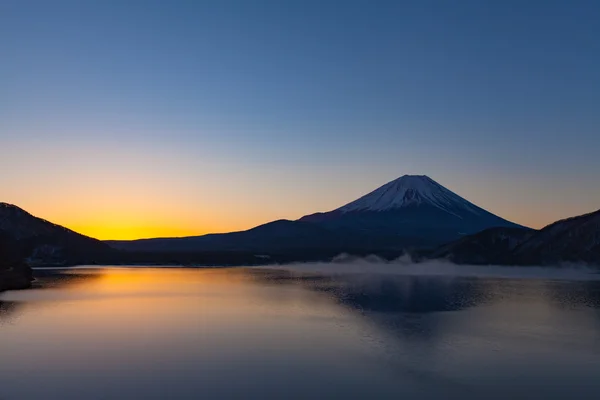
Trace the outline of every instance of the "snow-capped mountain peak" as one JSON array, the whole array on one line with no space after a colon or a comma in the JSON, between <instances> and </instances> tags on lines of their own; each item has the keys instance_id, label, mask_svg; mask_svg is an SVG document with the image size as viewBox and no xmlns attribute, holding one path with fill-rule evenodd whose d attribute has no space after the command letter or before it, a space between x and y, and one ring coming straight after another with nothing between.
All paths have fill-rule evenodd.
<instances>
[{"instance_id":1,"label":"snow-capped mountain peak","mask_svg":"<svg viewBox=\"0 0 600 400\"><path fill-rule=\"evenodd\" d=\"M480 214L483 210L452 192L425 175L405 175L384 185L362 197L336 210L343 213L359 211L384 211L402 208L415 205L425 204L434 206L454 215L456 208L467 211L476 215Z\"/></svg>"}]
</instances>

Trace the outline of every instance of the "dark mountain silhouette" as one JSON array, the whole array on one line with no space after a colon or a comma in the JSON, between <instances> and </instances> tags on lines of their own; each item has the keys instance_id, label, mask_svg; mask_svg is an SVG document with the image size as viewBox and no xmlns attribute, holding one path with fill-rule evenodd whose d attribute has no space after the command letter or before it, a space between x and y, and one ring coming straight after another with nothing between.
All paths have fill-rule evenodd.
<instances>
[{"instance_id":1,"label":"dark mountain silhouette","mask_svg":"<svg viewBox=\"0 0 600 400\"><path fill-rule=\"evenodd\" d=\"M16 244L16 241L7 235L6 233L0 232L0 292L6 290L21 289L28 288L32 280L32 273L30 268L26 266Z\"/></svg>"},{"instance_id":2,"label":"dark mountain silhouette","mask_svg":"<svg viewBox=\"0 0 600 400\"><path fill-rule=\"evenodd\" d=\"M300 221L313 222L332 229L350 229L377 235L392 235L405 238L412 238L414 243L418 245L426 244L430 245L442 243L492 227L520 227L518 225L503 219L471 203L447 189L427 176L405 175L384 185L370 193L344 206L330 212L313 214L303 217Z\"/></svg>"},{"instance_id":3,"label":"dark mountain silhouette","mask_svg":"<svg viewBox=\"0 0 600 400\"><path fill-rule=\"evenodd\" d=\"M31 265L64 265L95 262L101 260L113 251L108 245L100 241L77 233L61 226L33 216L17 206L5 203L0 203L0 235L6 243L4 247L10 249L10 257Z\"/></svg>"},{"instance_id":4,"label":"dark mountain silhouette","mask_svg":"<svg viewBox=\"0 0 600 400\"><path fill-rule=\"evenodd\" d=\"M428 258L445 258L457 263L468 264L527 265L559 265L565 263L581 263L593 265L600 265L600 210L595 212L555 222L538 231L534 230L514 228L497 228L486 230L476 234L465 237L457 241L441 246L427 255Z\"/></svg>"},{"instance_id":5,"label":"dark mountain silhouette","mask_svg":"<svg viewBox=\"0 0 600 400\"><path fill-rule=\"evenodd\" d=\"M600 210L594 212L558 221L545 227L518 245L513 252L513 262L520 264L527 264L544 265L569 262L580 262L600 265Z\"/></svg>"},{"instance_id":6,"label":"dark mountain silhouette","mask_svg":"<svg viewBox=\"0 0 600 400\"><path fill-rule=\"evenodd\" d=\"M246 231L181 238L169 238L107 242L112 246L36 217L13 205L0 203L0 281L19 271L21 277L31 277L27 267L39 265L114 264L254 265L300 261L319 261L330 260L341 253L363 256L374 254L390 261L408 251L419 260L427 258L444 258L456 263L514 265L556 265L567 262L600 265L600 211L556 222L538 231L522 227L497 217L459 197L426 177L404 176L352 203L333 211L304 217L297 221L281 220L268 223ZM456 239L440 245L443 237ZM470 231L476 231L470 235L462 235Z\"/></svg>"},{"instance_id":7,"label":"dark mountain silhouette","mask_svg":"<svg viewBox=\"0 0 600 400\"><path fill-rule=\"evenodd\" d=\"M278 220L244 231L220 234L211 234L194 237L148 239L129 241L108 241L113 247L126 250L149 251L190 252L197 251L244 251L286 249L292 249L302 247L315 247L336 246L340 240L332 232L317 225L286 220Z\"/></svg>"},{"instance_id":8,"label":"dark mountain silhouette","mask_svg":"<svg viewBox=\"0 0 600 400\"><path fill-rule=\"evenodd\" d=\"M407 248L419 248L437 245L492 227L520 227L490 213L462 198L425 176L413 176L405 175L387 184L351 203L330 212L308 215L297 221L280 220L259 226L246 231L193 237L149 239L133 241L108 241L110 245L118 249L133 251L225 251L284 252L300 249L317 249L342 252L389 251L400 252Z\"/></svg>"},{"instance_id":9,"label":"dark mountain silhouette","mask_svg":"<svg viewBox=\"0 0 600 400\"><path fill-rule=\"evenodd\" d=\"M527 228L518 228L500 227L498 228L491 228L475 234L464 237L456 241L440 246L429 254L428 258L438 259L443 258L458 264L506 264L512 262L512 252L522 242L533 235L537 231Z\"/></svg>"}]
</instances>

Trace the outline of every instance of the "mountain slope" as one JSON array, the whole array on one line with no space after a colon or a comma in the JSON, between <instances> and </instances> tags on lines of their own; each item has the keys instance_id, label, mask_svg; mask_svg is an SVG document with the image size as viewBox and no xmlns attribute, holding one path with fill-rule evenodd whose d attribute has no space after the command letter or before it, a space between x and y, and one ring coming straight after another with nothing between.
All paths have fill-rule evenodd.
<instances>
[{"instance_id":1,"label":"mountain slope","mask_svg":"<svg viewBox=\"0 0 600 400\"><path fill-rule=\"evenodd\" d=\"M530 237L535 234L535 230L527 228L509 227L499 227L497 228L491 228L475 234L464 237L456 241L440 246L428 255L428 258L435 259L445 259L458 264L481 264L485 265L496 264L500 265L512 263L512 252L518 245Z\"/></svg>"},{"instance_id":2,"label":"mountain slope","mask_svg":"<svg viewBox=\"0 0 600 400\"><path fill-rule=\"evenodd\" d=\"M181 252L208 251L247 251L284 250L301 246L320 246L330 243L334 243L339 239L328 231L316 225L285 220L277 220L245 231L217 234L210 234L192 237L145 239L130 241L107 241L111 246L118 249L133 251L158 251Z\"/></svg>"},{"instance_id":3,"label":"mountain slope","mask_svg":"<svg viewBox=\"0 0 600 400\"><path fill-rule=\"evenodd\" d=\"M245 231L217 234L210 234L193 237L145 239L129 241L107 241L106 243L116 249L139 252L184 252L188 253L199 252L246 252L278 254L296 253L303 250L334 255L350 250L374 251L383 248L381 238L373 238L366 234L358 232L346 232L338 230L331 230L317 224L298 221L278 220ZM388 247L395 245L398 239L395 237L384 244Z\"/></svg>"},{"instance_id":4,"label":"mountain slope","mask_svg":"<svg viewBox=\"0 0 600 400\"><path fill-rule=\"evenodd\" d=\"M555 222L538 231L525 228L494 228L464 237L456 241L443 245L432 251L426 252L422 256L431 259L444 258L456 263L463 264L531 265L542 265L556 266L566 263L580 263L600 266L600 210L591 213Z\"/></svg>"},{"instance_id":5,"label":"mountain slope","mask_svg":"<svg viewBox=\"0 0 600 400\"><path fill-rule=\"evenodd\" d=\"M4 233L0 232L0 291L9 290L24 289L29 287L32 280L32 276L31 269L26 266L23 261L21 255L15 245L16 241Z\"/></svg>"},{"instance_id":6,"label":"mountain slope","mask_svg":"<svg viewBox=\"0 0 600 400\"><path fill-rule=\"evenodd\" d=\"M522 264L537 264L542 265L569 262L580 262L600 265L600 209L598 211L567 219L558 221L545 227L516 247L512 256L515 263Z\"/></svg>"},{"instance_id":7,"label":"mountain slope","mask_svg":"<svg viewBox=\"0 0 600 400\"><path fill-rule=\"evenodd\" d=\"M370 193L338 209L341 213L367 211L384 211L417 205L426 204L434 206L450 214L454 214L454 210L461 210L478 215L485 211L453 193L427 176L409 175L405 175L384 185Z\"/></svg>"},{"instance_id":8,"label":"mountain slope","mask_svg":"<svg viewBox=\"0 0 600 400\"><path fill-rule=\"evenodd\" d=\"M416 176L406 175L384 185L368 194L331 212L313 214L303 217L300 221L316 223L329 228L350 229L375 234L396 235L403 238L410 238L414 245L436 245L493 227L521 227L516 224L503 219L467 201L426 176Z\"/></svg>"},{"instance_id":9,"label":"mountain slope","mask_svg":"<svg viewBox=\"0 0 600 400\"><path fill-rule=\"evenodd\" d=\"M93 262L112 252L111 248L103 242L77 233L66 228L36 217L16 206L5 203L0 203L0 234L4 241L10 241L10 248L13 257L16 253L19 258L31 265L46 264L68 264L84 262Z\"/></svg>"},{"instance_id":10,"label":"mountain slope","mask_svg":"<svg viewBox=\"0 0 600 400\"><path fill-rule=\"evenodd\" d=\"M195 237L150 239L133 241L107 241L114 248L130 251L151 252L245 251L260 252L284 252L301 250L338 251L361 253L367 251L401 251L405 248L437 245L487 228L500 226L511 227L517 226L490 213L463 199L425 176L404 176L334 211L306 216L297 221L281 220L272 222L244 231L222 234L213 234Z\"/></svg>"}]
</instances>

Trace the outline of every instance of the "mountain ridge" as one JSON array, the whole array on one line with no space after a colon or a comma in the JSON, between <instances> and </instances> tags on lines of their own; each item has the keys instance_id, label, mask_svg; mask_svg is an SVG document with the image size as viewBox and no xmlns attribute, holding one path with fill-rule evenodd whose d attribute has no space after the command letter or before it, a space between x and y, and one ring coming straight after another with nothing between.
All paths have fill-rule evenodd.
<instances>
[{"instance_id":1,"label":"mountain ridge","mask_svg":"<svg viewBox=\"0 0 600 400\"><path fill-rule=\"evenodd\" d=\"M145 239L125 244L139 243L145 245L140 249L118 251L103 243L32 215L16 206L0 203L0 291L8 285L25 288L32 277L27 265L51 264L65 266L81 263L98 263L127 265L141 263L151 264L218 265L254 265L303 261L320 261L329 260L342 253L364 256L372 254L391 260L407 252L416 256L416 261L444 258L459 264L536 265L559 265L563 263L582 263L600 266L600 210L554 222L539 230L516 226L492 227L435 247L415 246L416 238L380 234L374 235L368 231L352 231L336 230L326 225L290 220L276 220L245 231L185 238L190 244L177 238ZM372 214L386 218L397 211L377 211ZM171 248L170 243L180 243L182 247ZM414 210L430 209L419 204ZM196 239L206 241L198 246ZM350 215L361 214L351 210ZM161 241L167 244L161 247Z\"/></svg>"},{"instance_id":2,"label":"mountain ridge","mask_svg":"<svg viewBox=\"0 0 600 400\"><path fill-rule=\"evenodd\" d=\"M0 203L0 233L4 242L9 243L6 247L14 254L18 254L23 261L30 265L67 265L77 263L94 261L113 251L111 247L99 240L82 235L65 227L35 216L15 205L7 203Z\"/></svg>"},{"instance_id":3,"label":"mountain ridge","mask_svg":"<svg viewBox=\"0 0 600 400\"><path fill-rule=\"evenodd\" d=\"M330 212L310 214L297 220L277 220L243 231L176 238L154 238L131 241L107 241L111 246L123 250L148 251L165 250L194 251L223 250L263 251L286 250L301 248L333 248L345 251L365 249L394 250L440 244L483 229L496 226L520 226L501 218L471 203L424 175L404 175L345 205Z\"/></svg>"},{"instance_id":4,"label":"mountain ridge","mask_svg":"<svg viewBox=\"0 0 600 400\"><path fill-rule=\"evenodd\" d=\"M555 262L555 260L560 259L566 262L571 261L578 262L582 261L595 263L600 262L600 210L560 220L546 226L515 248L514 256L518 263L529 264L541 263L543 264Z\"/></svg>"},{"instance_id":5,"label":"mountain ridge","mask_svg":"<svg viewBox=\"0 0 600 400\"><path fill-rule=\"evenodd\" d=\"M504 228L495 228L477 233L439 247L425 257L432 259L443 258L459 264L538 265L557 265L563 263L572 263L596 265L600 265L600 210L560 220L550 224L539 230L528 230Z\"/></svg>"},{"instance_id":6,"label":"mountain ridge","mask_svg":"<svg viewBox=\"0 0 600 400\"><path fill-rule=\"evenodd\" d=\"M331 228L344 229L352 229L358 226L364 231L379 232L384 231L390 234L399 234L420 237L422 242L431 245L445 243L488 228L500 226L517 227L521 226L497 216L461 197L425 175L404 175L387 183L359 198L343 206L328 212L311 214L300 218L300 221L307 221L322 224Z\"/></svg>"}]
</instances>

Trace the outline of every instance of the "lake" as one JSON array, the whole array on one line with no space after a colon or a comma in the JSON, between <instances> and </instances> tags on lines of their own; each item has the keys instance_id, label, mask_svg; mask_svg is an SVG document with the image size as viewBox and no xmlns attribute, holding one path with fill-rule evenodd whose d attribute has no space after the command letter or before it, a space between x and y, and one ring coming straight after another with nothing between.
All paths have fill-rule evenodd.
<instances>
[{"instance_id":1,"label":"lake","mask_svg":"<svg viewBox=\"0 0 600 400\"><path fill-rule=\"evenodd\" d=\"M450 269L444 272L392 266L314 265L284 268L104 268L37 271L36 289L0 294L0 400L22 399L209 398L230 399L261 398L494 399L600 399L600 283L597 275L579 271L566 273L536 269Z\"/></svg>"}]
</instances>

